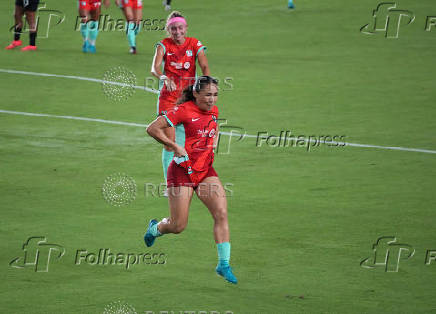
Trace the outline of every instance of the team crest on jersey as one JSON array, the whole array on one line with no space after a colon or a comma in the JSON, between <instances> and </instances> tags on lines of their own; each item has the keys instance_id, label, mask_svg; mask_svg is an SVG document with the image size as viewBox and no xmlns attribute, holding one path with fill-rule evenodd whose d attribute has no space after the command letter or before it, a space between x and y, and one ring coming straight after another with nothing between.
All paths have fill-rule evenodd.
<instances>
[{"instance_id":1,"label":"team crest on jersey","mask_svg":"<svg viewBox=\"0 0 436 314\"><path fill-rule=\"evenodd\" d=\"M190 57L194 54L193 53L192 50L187 50L186 53L187 56Z\"/></svg>"},{"instance_id":2,"label":"team crest on jersey","mask_svg":"<svg viewBox=\"0 0 436 314\"><path fill-rule=\"evenodd\" d=\"M217 119L215 115L212 115L212 119L215 123L217 120Z\"/></svg>"},{"instance_id":3,"label":"team crest on jersey","mask_svg":"<svg viewBox=\"0 0 436 314\"><path fill-rule=\"evenodd\" d=\"M184 65L184 67L186 70L190 68L190 62L185 62Z\"/></svg>"}]
</instances>

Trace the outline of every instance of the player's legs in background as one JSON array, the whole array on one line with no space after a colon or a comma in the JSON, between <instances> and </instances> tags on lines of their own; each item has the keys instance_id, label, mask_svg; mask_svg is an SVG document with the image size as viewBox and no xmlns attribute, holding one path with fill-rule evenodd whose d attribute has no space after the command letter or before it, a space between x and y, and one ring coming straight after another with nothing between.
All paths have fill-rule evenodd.
<instances>
[{"instance_id":1,"label":"player's legs in background","mask_svg":"<svg viewBox=\"0 0 436 314\"><path fill-rule=\"evenodd\" d=\"M139 34L141 26L142 16L143 18L142 6L142 2L139 2L139 0L138 1L137 5L139 6L140 3L140 7L135 8L133 12L134 16L135 26L134 32L135 36L135 45L136 45L136 36ZM134 50L132 53L136 53L136 46L135 47Z\"/></svg>"},{"instance_id":2,"label":"player's legs in background","mask_svg":"<svg viewBox=\"0 0 436 314\"><path fill-rule=\"evenodd\" d=\"M80 32L82 36L83 40L83 44L82 49L83 52L88 52L89 41L89 30L88 26L89 16L89 10L83 9L79 9L79 15L81 19L80 28Z\"/></svg>"},{"instance_id":3,"label":"player's legs in background","mask_svg":"<svg viewBox=\"0 0 436 314\"><path fill-rule=\"evenodd\" d=\"M36 50L36 46L37 28L36 15L35 11L27 10L25 10L26 19L28 23L29 27L29 45L21 49L23 51Z\"/></svg>"},{"instance_id":4,"label":"player's legs in background","mask_svg":"<svg viewBox=\"0 0 436 314\"><path fill-rule=\"evenodd\" d=\"M290 9L294 9L295 8L294 1L292 0L288 0L288 8Z\"/></svg>"},{"instance_id":5,"label":"player's legs in background","mask_svg":"<svg viewBox=\"0 0 436 314\"><path fill-rule=\"evenodd\" d=\"M129 52L132 54L136 54L136 37L135 33L136 23L134 18L133 7L124 5L123 8L123 12L125 16L126 20L126 34L128 42L130 48Z\"/></svg>"},{"instance_id":6,"label":"player's legs in background","mask_svg":"<svg viewBox=\"0 0 436 314\"><path fill-rule=\"evenodd\" d=\"M15 21L14 32L14 38L11 44L5 48L9 50L22 45L22 41L20 39L21 34L23 25L23 22L24 8L16 5L15 8L14 17Z\"/></svg>"},{"instance_id":7,"label":"player's legs in background","mask_svg":"<svg viewBox=\"0 0 436 314\"><path fill-rule=\"evenodd\" d=\"M159 222L155 220L151 220L144 238L145 243L149 247L153 245L156 238L168 233L174 233L176 234L182 232L185 228L188 222L189 207L190 205L193 193L193 187L181 186L179 187L169 187L169 196L170 217L164 218Z\"/></svg>"},{"instance_id":8,"label":"player's legs in background","mask_svg":"<svg viewBox=\"0 0 436 314\"><path fill-rule=\"evenodd\" d=\"M92 53L96 53L96 47L95 47L98 34L99 30L99 24L100 10L100 6L98 6L93 8L90 12L90 20L88 24L89 35L88 39L89 45L88 51Z\"/></svg>"},{"instance_id":9,"label":"player's legs in background","mask_svg":"<svg viewBox=\"0 0 436 314\"><path fill-rule=\"evenodd\" d=\"M216 268L216 272L230 282L236 284L237 280L233 274L229 264L230 258L230 242L229 229L227 213L227 203L225 191L218 177L206 177L200 184L196 190L196 192L199 198L206 206L209 210L214 220L214 237L217 245L218 257L218 264Z\"/></svg>"},{"instance_id":10,"label":"player's legs in background","mask_svg":"<svg viewBox=\"0 0 436 314\"><path fill-rule=\"evenodd\" d=\"M171 0L163 0L162 4L163 4L166 11L171 10Z\"/></svg>"}]
</instances>

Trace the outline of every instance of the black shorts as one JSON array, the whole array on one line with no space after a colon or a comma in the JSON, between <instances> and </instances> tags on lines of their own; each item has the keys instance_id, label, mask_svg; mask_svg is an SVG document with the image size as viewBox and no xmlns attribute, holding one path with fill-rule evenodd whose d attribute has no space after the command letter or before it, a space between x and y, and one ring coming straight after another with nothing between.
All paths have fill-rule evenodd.
<instances>
[{"instance_id":1,"label":"black shorts","mask_svg":"<svg viewBox=\"0 0 436 314\"><path fill-rule=\"evenodd\" d=\"M25 11L36 11L39 3L39 0L16 0L15 3L15 5L22 7L23 7Z\"/></svg>"}]
</instances>

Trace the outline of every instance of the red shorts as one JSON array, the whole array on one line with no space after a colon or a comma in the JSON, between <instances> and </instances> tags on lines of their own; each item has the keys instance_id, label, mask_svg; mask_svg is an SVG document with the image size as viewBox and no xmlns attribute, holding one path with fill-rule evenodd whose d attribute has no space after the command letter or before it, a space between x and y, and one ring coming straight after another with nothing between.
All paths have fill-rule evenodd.
<instances>
[{"instance_id":1,"label":"red shorts","mask_svg":"<svg viewBox=\"0 0 436 314\"><path fill-rule=\"evenodd\" d=\"M79 9L83 9L88 11L92 11L97 9L101 7L101 0L79 0Z\"/></svg>"},{"instance_id":2,"label":"red shorts","mask_svg":"<svg viewBox=\"0 0 436 314\"><path fill-rule=\"evenodd\" d=\"M120 5L121 8L130 7L134 9L142 9L142 0L121 0Z\"/></svg>"},{"instance_id":3,"label":"red shorts","mask_svg":"<svg viewBox=\"0 0 436 314\"><path fill-rule=\"evenodd\" d=\"M191 180L187 173L186 169L176 164L174 160L170 164L167 171L167 187L187 186L197 188L197 187ZM204 180L205 178L210 177L218 177L218 175L212 166L202 173L202 177L200 182Z\"/></svg>"},{"instance_id":4,"label":"red shorts","mask_svg":"<svg viewBox=\"0 0 436 314\"><path fill-rule=\"evenodd\" d=\"M176 106L176 99L174 102L166 100L159 98L158 103L158 110L157 115L165 115L170 111Z\"/></svg>"}]
</instances>

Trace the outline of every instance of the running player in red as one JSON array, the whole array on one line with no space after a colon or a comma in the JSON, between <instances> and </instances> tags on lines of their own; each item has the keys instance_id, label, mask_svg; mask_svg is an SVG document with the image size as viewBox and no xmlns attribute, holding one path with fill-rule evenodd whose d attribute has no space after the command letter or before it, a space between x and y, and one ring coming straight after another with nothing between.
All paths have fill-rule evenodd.
<instances>
[{"instance_id":1,"label":"running player in red","mask_svg":"<svg viewBox=\"0 0 436 314\"><path fill-rule=\"evenodd\" d=\"M80 30L83 40L82 51L86 53L88 52L92 53L96 53L96 40L98 35L99 27L99 19L101 7L101 0L78 0L79 6L79 15L81 18ZM109 7L110 4L110 0L104 0L105 7Z\"/></svg>"},{"instance_id":2,"label":"running player in red","mask_svg":"<svg viewBox=\"0 0 436 314\"><path fill-rule=\"evenodd\" d=\"M217 80L209 76L201 76L190 86L185 89L178 103L182 103L168 113L160 116L147 127L148 134L174 151L176 156L169 166L167 181L170 216L163 219L159 222L153 218L150 222L144 240L148 247L153 245L156 237L169 233L181 233L187 225L190 202L195 191L200 200L204 203L211 213L214 220L214 236L217 247L219 261L215 271L229 282L236 284L237 280L229 266L230 254L229 230L227 214L227 202L224 189L213 167L214 154L213 150L217 143L218 137L218 109L215 105L217 100L218 92ZM175 127L177 125L184 125L186 140L184 146L179 145L167 135L166 129Z\"/></svg>"},{"instance_id":3,"label":"running player in red","mask_svg":"<svg viewBox=\"0 0 436 314\"><path fill-rule=\"evenodd\" d=\"M131 54L136 54L136 37L140 30L140 25L142 18L142 0L116 0L116 4L121 8L125 16L126 20L126 32Z\"/></svg>"},{"instance_id":4,"label":"running player in red","mask_svg":"<svg viewBox=\"0 0 436 314\"><path fill-rule=\"evenodd\" d=\"M194 82L196 75L196 63L197 59L203 75L209 75L210 73L207 59L205 53L206 47L198 39L191 37L185 37L187 30L187 24L185 19L179 12L175 11L168 16L166 27L169 36L156 44L156 50L152 64L151 73L160 80L160 91L157 114L163 115L170 111L175 105L183 89ZM184 138L183 125L180 125L175 128L167 128L165 131L168 137L182 146L184 145ZM164 145L162 156L162 162L165 181L167 178L167 170L170 163L173 158L174 154L170 147ZM164 72L161 71L161 66L164 61Z\"/></svg>"},{"instance_id":5,"label":"running player in red","mask_svg":"<svg viewBox=\"0 0 436 314\"><path fill-rule=\"evenodd\" d=\"M9 50L18 47L22 45L22 41L20 39L21 34L23 25L23 17L25 13L26 19L29 25L29 45L20 49L23 51L32 51L37 50L36 42L37 30L37 24L35 14L38 8L39 0L16 0L15 5L15 9L14 16L15 20L14 33L14 40L5 49Z\"/></svg>"}]
</instances>

